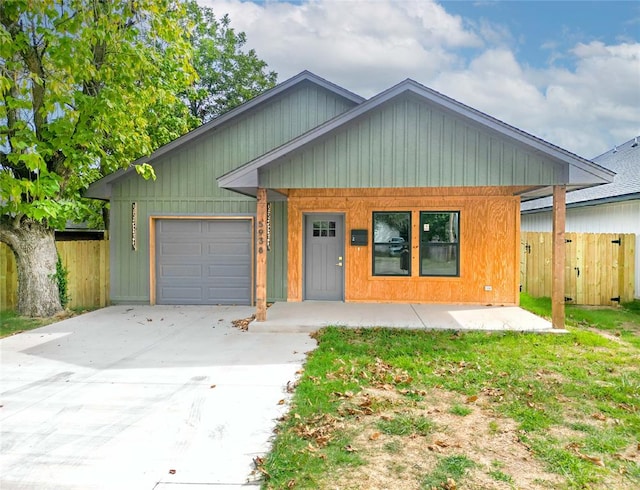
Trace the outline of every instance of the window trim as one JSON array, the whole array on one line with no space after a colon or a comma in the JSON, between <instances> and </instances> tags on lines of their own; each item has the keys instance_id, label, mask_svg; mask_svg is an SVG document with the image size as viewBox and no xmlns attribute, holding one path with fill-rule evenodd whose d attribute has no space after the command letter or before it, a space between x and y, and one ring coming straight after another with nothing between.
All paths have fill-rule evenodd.
<instances>
[{"instance_id":1,"label":"window trim","mask_svg":"<svg viewBox=\"0 0 640 490\"><path fill-rule=\"evenodd\" d=\"M377 278L381 277L402 278L412 277L411 242L412 244L412 224L413 212L410 210L395 210L391 211L372 211L372 228L371 232L372 236L371 273L372 276ZM405 274L396 273L390 274L376 273L375 269L376 261L376 253L375 251L376 245L390 246L390 242L376 242L375 239L375 219L376 215L383 215L385 214L406 214L408 217L408 238L405 242L409 248L408 263L407 273Z\"/></svg>"},{"instance_id":2,"label":"window trim","mask_svg":"<svg viewBox=\"0 0 640 490\"><path fill-rule=\"evenodd\" d=\"M419 213L419 251L419 277L425 277L458 278L461 276L460 265L460 242L461 234L460 217L461 213L460 210L431 210L427 211L421 210ZM455 245L456 257L456 274L429 274L423 273L422 260L424 249L429 248L429 242L424 242L422 237L424 232L422 228L423 216L430 214L457 214L457 234L455 242L441 242L445 245Z\"/></svg>"}]
</instances>

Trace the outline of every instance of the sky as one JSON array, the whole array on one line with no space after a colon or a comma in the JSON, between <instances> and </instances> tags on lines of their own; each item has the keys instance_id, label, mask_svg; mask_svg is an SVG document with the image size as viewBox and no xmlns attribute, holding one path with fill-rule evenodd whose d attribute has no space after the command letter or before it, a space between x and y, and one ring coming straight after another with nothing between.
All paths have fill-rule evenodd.
<instances>
[{"instance_id":1,"label":"sky","mask_svg":"<svg viewBox=\"0 0 640 490\"><path fill-rule=\"evenodd\" d=\"M283 81L304 70L308 70L355 93L368 98L408 78L412 79L472 107L586 158L593 158L635 137L640 135L640 1L507 1L485 0L470 1L432 0L308 0L283 1L198 0L200 4L212 7L218 17L229 13L232 27L247 34L247 49L253 49Z\"/></svg>"}]
</instances>

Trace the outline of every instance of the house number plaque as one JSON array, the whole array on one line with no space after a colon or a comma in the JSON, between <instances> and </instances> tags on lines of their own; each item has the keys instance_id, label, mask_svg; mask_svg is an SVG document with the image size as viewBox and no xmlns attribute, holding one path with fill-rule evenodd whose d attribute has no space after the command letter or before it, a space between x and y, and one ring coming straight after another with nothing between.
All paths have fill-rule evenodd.
<instances>
[{"instance_id":1,"label":"house number plaque","mask_svg":"<svg viewBox=\"0 0 640 490\"><path fill-rule=\"evenodd\" d=\"M137 203L133 201L131 211L131 242L132 250L137 251Z\"/></svg>"}]
</instances>

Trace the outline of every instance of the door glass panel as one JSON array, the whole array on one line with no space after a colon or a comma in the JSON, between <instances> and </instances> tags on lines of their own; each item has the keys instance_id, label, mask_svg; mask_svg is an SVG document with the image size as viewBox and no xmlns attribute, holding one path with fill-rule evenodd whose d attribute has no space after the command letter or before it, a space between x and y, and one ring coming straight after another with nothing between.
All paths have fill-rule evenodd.
<instances>
[{"instance_id":1,"label":"door glass panel","mask_svg":"<svg viewBox=\"0 0 640 490\"><path fill-rule=\"evenodd\" d=\"M313 237L336 237L336 222L334 221L319 220L313 222Z\"/></svg>"}]
</instances>

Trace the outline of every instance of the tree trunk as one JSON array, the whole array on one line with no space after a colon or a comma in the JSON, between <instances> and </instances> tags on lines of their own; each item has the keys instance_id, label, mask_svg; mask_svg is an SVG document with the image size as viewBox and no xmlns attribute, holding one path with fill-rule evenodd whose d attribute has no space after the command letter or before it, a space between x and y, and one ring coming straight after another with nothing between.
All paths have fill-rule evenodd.
<instances>
[{"instance_id":1,"label":"tree trunk","mask_svg":"<svg viewBox=\"0 0 640 490\"><path fill-rule=\"evenodd\" d=\"M0 240L8 245L15 254L18 274L18 313L23 316L36 317L47 317L55 315L62 310L57 283L55 278L56 272L57 253L54 230L34 221L22 219L18 228L6 223L0 223Z\"/></svg>"}]
</instances>

